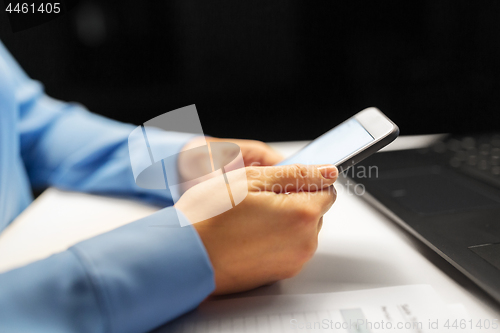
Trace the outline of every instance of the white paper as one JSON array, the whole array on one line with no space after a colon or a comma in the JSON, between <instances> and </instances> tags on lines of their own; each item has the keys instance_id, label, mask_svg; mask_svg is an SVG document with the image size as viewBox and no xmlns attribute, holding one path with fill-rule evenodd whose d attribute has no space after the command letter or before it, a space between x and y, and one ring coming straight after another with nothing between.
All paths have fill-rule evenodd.
<instances>
[{"instance_id":1,"label":"white paper","mask_svg":"<svg viewBox=\"0 0 500 333\"><path fill-rule=\"evenodd\" d=\"M464 308L459 306L448 307L429 285L416 285L345 292L301 295L288 295L266 296L211 301L203 304L195 311L162 328L157 332L212 332L216 333L237 332L331 332L354 333L404 332L424 333L431 332L470 332L451 327L445 328L443 326L448 318L449 323L464 316Z\"/></svg>"}]
</instances>

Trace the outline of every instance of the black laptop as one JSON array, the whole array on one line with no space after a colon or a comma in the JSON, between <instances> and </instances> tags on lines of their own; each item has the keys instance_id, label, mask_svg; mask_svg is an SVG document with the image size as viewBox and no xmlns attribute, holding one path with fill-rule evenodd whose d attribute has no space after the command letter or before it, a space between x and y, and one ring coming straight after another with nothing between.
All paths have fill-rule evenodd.
<instances>
[{"instance_id":1,"label":"black laptop","mask_svg":"<svg viewBox=\"0 0 500 333\"><path fill-rule=\"evenodd\" d=\"M468 136L448 136L426 148L397 151L382 152L371 156L347 172L349 177L365 186L366 191L365 198L388 215L447 260L500 302L500 133ZM363 167L372 167L371 178L364 178L368 174L358 171ZM374 165L378 173L373 171Z\"/></svg>"}]
</instances>

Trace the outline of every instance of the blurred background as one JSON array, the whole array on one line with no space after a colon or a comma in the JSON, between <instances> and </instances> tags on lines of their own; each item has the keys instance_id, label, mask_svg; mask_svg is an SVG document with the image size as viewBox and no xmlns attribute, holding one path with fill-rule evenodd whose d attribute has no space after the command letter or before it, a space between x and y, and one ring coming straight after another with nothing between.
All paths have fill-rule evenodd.
<instances>
[{"instance_id":1,"label":"blurred background","mask_svg":"<svg viewBox=\"0 0 500 333\"><path fill-rule=\"evenodd\" d=\"M279 141L313 139L365 107L377 106L400 126L402 134L453 132L457 133L498 130L500 126L500 0L345 1L238 1L222 0L215 2L195 0L147 1L82 0L68 14L46 24L12 34L4 11L0 15L0 38L32 77L43 82L49 95L63 100L80 102L93 111L118 120L139 124L167 111L196 103L205 133L215 136Z\"/></svg>"}]
</instances>

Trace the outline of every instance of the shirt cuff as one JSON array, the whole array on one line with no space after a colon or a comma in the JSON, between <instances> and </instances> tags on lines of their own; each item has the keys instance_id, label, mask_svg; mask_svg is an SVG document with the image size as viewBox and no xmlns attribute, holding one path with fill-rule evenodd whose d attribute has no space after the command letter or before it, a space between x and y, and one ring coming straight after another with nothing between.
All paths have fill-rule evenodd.
<instances>
[{"instance_id":1,"label":"shirt cuff","mask_svg":"<svg viewBox=\"0 0 500 333\"><path fill-rule=\"evenodd\" d=\"M181 223L185 225L190 223L182 213L174 208L167 208L145 218L80 243L70 248L82 262L91 280L106 317L109 318L110 332L137 331L148 331L194 308L215 289L214 273L207 253L196 231L191 225L180 227Z\"/></svg>"}]
</instances>

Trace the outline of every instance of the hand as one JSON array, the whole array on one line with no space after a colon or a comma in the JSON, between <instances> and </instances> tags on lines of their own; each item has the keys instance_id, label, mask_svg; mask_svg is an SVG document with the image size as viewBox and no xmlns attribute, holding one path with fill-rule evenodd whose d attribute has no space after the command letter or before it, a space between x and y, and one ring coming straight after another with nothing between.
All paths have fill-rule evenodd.
<instances>
[{"instance_id":1,"label":"hand","mask_svg":"<svg viewBox=\"0 0 500 333\"><path fill-rule=\"evenodd\" d=\"M213 294L223 294L243 291L296 275L301 269L304 263L310 259L317 247L317 238L322 222L322 217L336 200L336 191L332 185L338 177L338 170L332 165L318 166L291 165L276 167L246 167L248 195L240 204L224 213L194 224L195 228L204 244L214 268L216 288ZM174 207L183 211L189 220L191 214L197 214L192 208L200 204L198 193L218 194L211 192L211 179L195 186L186 192Z\"/></svg>"},{"instance_id":2,"label":"hand","mask_svg":"<svg viewBox=\"0 0 500 333\"><path fill-rule=\"evenodd\" d=\"M236 139L224 139L209 137L196 137L184 146L179 157L178 163L179 177L183 183L182 192L197 184L205 181L213 177L217 174L208 161L213 158L212 153L207 150L193 150L193 148L204 146L211 143L228 142L236 144L240 148L244 162L244 166L272 166L283 160L283 157L266 144L260 141ZM225 167L225 173L243 166L235 160L233 164L228 159L227 163L222 163ZM234 155L232 151L222 152L218 152L230 156ZM192 151L189 153L182 153L182 152ZM198 175L205 175L202 178Z\"/></svg>"},{"instance_id":3,"label":"hand","mask_svg":"<svg viewBox=\"0 0 500 333\"><path fill-rule=\"evenodd\" d=\"M245 164L245 166L272 166L282 161L284 157L269 146L263 142L254 140L233 139L229 139L211 138L207 137L207 142L229 142L237 144L240 148L242 153Z\"/></svg>"}]
</instances>

